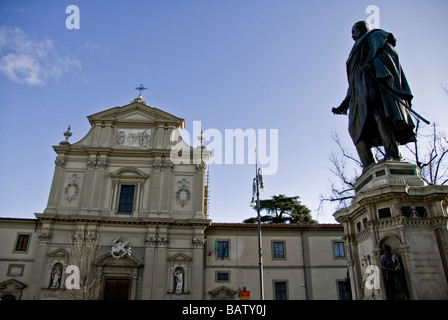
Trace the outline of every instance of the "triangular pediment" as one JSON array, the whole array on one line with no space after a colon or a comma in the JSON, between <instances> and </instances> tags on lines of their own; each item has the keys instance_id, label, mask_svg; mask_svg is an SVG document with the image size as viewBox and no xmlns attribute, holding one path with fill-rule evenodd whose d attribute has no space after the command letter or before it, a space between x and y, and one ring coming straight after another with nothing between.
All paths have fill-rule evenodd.
<instances>
[{"instance_id":1,"label":"triangular pediment","mask_svg":"<svg viewBox=\"0 0 448 320\"><path fill-rule=\"evenodd\" d=\"M238 292L236 291L231 289L225 286L221 286L217 288L210 291L209 292L210 294L215 295L219 294L220 293L225 293L227 295L234 295Z\"/></svg>"},{"instance_id":2,"label":"triangular pediment","mask_svg":"<svg viewBox=\"0 0 448 320\"><path fill-rule=\"evenodd\" d=\"M143 266L143 262L140 261L135 257L131 255L126 255L122 257L118 258L114 258L112 254L110 252L106 252L95 260L95 265L100 266L105 266L126 267L133 267L131 268L139 267Z\"/></svg>"},{"instance_id":3,"label":"triangular pediment","mask_svg":"<svg viewBox=\"0 0 448 320\"><path fill-rule=\"evenodd\" d=\"M26 286L26 285L17 280L13 279L10 279L0 283L0 289L4 289L8 288L20 290L28 286Z\"/></svg>"},{"instance_id":4,"label":"triangular pediment","mask_svg":"<svg viewBox=\"0 0 448 320\"><path fill-rule=\"evenodd\" d=\"M164 123L172 125L182 128L184 127L184 119L175 116L159 109L144 104L140 102L133 102L129 104L121 107L111 108L88 116L89 122L93 125L97 123L112 122L115 124L125 123L127 124L132 123L143 124Z\"/></svg>"},{"instance_id":5,"label":"triangular pediment","mask_svg":"<svg viewBox=\"0 0 448 320\"><path fill-rule=\"evenodd\" d=\"M234 300L235 298L235 296L238 292L227 287L223 286L222 286L208 292L211 296L212 300Z\"/></svg>"},{"instance_id":6,"label":"triangular pediment","mask_svg":"<svg viewBox=\"0 0 448 320\"><path fill-rule=\"evenodd\" d=\"M185 128L185 120L169 113L154 107L147 105L142 99L138 98L126 105L114 107L91 115L87 117L91 125L91 129L82 139L74 143L66 141L62 141L58 146L54 146L55 152L67 152L68 147L72 150L78 152L83 152L88 148L113 148L117 150L130 149L139 151L152 148L157 149L171 149L171 134Z\"/></svg>"},{"instance_id":7,"label":"triangular pediment","mask_svg":"<svg viewBox=\"0 0 448 320\"><path fill-rule=\"evenodd\" d=\"M177 253L169 258L168 260L172 262L188 262L192 260L191 258L186 255L182 253Z\"/></svg>"},{"instance_id":8,"label":"triangular pediment","mask_svg":"<svg viewBox=\"0 0 448 320\"><path fill-rule=\"evenodd\" d=\"M133 112L126 115L123 115L121 120L130 121L144 121L155 122L153 121L157 119L146 113L144 113L137 109L138 110L134 110Z\"/></svg>"},{"instance_id":9,"label":"triangular pediment","mask_svg":"<svg viewBox=\"0 0 448 320\"><path fill-rule=\"evenodd\" d=\"M66 250L62 248L57 248L59 249L54 250L49 253L48 254L49 257L52 257L65 258L69 256L69 254Z\"/></svg>"}]
</instances>

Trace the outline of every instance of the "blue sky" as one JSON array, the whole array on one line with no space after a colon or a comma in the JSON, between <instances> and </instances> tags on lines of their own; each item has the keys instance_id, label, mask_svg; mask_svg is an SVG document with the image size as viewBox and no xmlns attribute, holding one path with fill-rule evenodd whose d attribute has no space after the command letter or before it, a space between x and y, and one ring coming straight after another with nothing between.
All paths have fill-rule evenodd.
<instances>
[{"instance_id":1,"label":"blue sky","mask_svg":"<svg viewBox=\"0 0 448 320\"><path fill-rule=\"evenodd\" d=\"M347 117L334 116L329 110L343 100L347 87L345 62L353 43L350 32L354 22L369 18L366 8L371 4L379 8L380 27L394 34L402 65L414 95L413 106L424 117L439 125L440 130L448 132L447 104L448 97L440 85L448 87L447 40L446 23L448 8L447 0L411 1L349 1L247 0L91 1L15 1L1 0L0 5L0 135L2 139L0 217L31 217L45 209L54 170L55 151L51 148L64 139L63 133L70 124L73 134L69 141L73 143L83 138L90 128L87 116L106 109L127 104L139 94L135 89L141 82L148 88L143 95L148 104L185 119L186 129L192 132L194 121L200 121L204 130L212 128L224 133L226 129L278 130L278 169L275 174L263 176L267 191L261 198L279 194L299 196L302 203L312 210L313 217L322 223L333 223L334 206L328 203L318 216L319 194L327 193L333 175L329 172L331 151L338 149L330 137L336 132L348 148L354 149L347 131ZM210 218L216 222L238 222L256 214L249 206L255 169L253 164L210 164ZM67 18L66 7L73 4L80 9L80 29L67 29L65 23Z\"/></svg>"}]
</instances>

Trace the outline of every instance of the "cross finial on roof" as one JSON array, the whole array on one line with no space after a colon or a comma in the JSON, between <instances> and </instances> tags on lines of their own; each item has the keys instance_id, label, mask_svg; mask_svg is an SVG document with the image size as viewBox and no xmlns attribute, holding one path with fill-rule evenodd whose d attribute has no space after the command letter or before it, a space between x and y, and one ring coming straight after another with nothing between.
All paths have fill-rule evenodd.
<instances>
[{"instance_id":1,"label":"cross finial on roof","mask_svg":"<svg viewBox=\"0 0 448 320\"><path fill-rule=\"evenodd\" d=\"M142 91L146 90L147 88L142 85L144 84L140 84L139 86L134 89L137 90L138 90L140 95L141 95Z\"/></svg>"}]
</instances>

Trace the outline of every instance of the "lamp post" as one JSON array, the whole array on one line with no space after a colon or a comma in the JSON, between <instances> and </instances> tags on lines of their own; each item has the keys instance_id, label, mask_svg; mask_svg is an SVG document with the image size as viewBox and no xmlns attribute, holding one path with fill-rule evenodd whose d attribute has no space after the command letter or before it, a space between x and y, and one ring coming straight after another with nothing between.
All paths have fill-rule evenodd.
<instances>
[{"instance_id":1,"label":"lamp post","mask_svg":"<svg viewBox=\"0 0 448 320\"><path fill-rule=\"evenodd\" d=\"M261 228L260 209L259 191L265 192L265 188L262 179L262 171L260 167L259 169L256 162L256 176L253 181L253 189L252 200L249 206L256 207L257 211L258 229L258 258L259 272L260 294L260 300L264 300L264 290L263 273L262 250ZM256 203L255 200L255 195L256 197Z\"/></svg>"}]
</instances>

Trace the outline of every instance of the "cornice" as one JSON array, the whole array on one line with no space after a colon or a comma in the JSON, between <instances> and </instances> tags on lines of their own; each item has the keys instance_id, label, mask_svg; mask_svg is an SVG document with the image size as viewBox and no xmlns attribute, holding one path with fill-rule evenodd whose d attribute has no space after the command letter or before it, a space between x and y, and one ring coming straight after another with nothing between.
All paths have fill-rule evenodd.
<instances>
[{"instance_id":1,"label":"cornice","mask_svg":"<svg viewBox=\"0 0 448 320\"><path fill-rule=\"evenodd\" d=\"M194 226L201 226L206 227L211 224L211 220L205 219L185 219L163 218L154 218L148 217L144 218L126 217L111 217L101 216L79 215L67 215L45 214L35 213L37 220L41 222L64 223L91 223L109 225L136 225L140 226L153 225L180 226L185 226L189 227Z\"/></svg>"},{"instance_id":2,"label":"cornice","mask_svg":"<svg viewBox=\"0 0 448 320\"><path fill-rule=\"evenodd\" d=\"M428 230L442 228L446 228L448 221L448 217L421 218L409 218L402 216L394 217L370 221L367 223L368 227L362 230L351 235L352 238L358 242L362 241L362 240L367 238L376 230L380 231L394 228L403 227L406 229L423 229Z\"/></svg>"},{"instance_id":3,"label":"cornice","mask_svg":"<svg viewBox=\"0 0 448 320\"><path fill-rule=\"evenodd\" d=\"M375 204L382 202L389 201L389 202L398 200L400 203L409 202L417 202L422 204L426 204L437 201L441 201L448 198L448 186L442 185L436 185L412 187L405 185L392 185L361 192L356 195L352 203L349 207L338 210L333 215L335 219L339 222L355 218L362 213L361 210L371 204Z\"/></svg>"},{"instance_id":4,"label":"cornice","mask_svg":"<svg viewBox=\"0 0 448 320\"><path fill-rule=\"evenodd\" d=\"M72 155L78 155L89 156L92 154L97 154L111 156L124 156L129 157L131 156L160 157L164 155L170 155L171 148L159 149L161 148L146 148L142 149L130 148L100 147L96 147L82 146L78 147L66 146L53 146L53 148L57 154Z\"/></svg>"}]
</instances>

